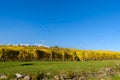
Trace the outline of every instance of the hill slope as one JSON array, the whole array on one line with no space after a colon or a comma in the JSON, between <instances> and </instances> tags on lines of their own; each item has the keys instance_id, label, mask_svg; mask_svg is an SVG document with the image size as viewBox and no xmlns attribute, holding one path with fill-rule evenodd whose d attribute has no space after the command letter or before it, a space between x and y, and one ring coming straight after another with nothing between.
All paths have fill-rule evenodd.
<instances>
[{"instance_id":1,"label":"hill slope","mask_svg":"<svg viewBox=\"0 0 120 80\"><path fill-rule=\"evenodd\" d=\"M6 46L1 45L0 48L0 61L13 61L17 60L21 61L34 60L40 60L55 61L81 61L96 60L107 60L120 59L120 52L105 51L101 50L81 50L73 49L65 48L53 47L49 47L51 48L40 46L42 47L32 46Z\"/></svg>"}]
</instances>

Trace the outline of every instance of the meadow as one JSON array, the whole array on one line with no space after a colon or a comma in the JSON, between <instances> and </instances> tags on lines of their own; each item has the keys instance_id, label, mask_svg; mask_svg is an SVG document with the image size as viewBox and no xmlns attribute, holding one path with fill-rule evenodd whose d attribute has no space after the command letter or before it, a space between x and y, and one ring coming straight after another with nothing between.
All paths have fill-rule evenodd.
<instances>
[{"instance_id":1,"label":"meadow","mask_svg":"<svg viewBox=\"0 0 120 80\"><path fill-rule=\"evenodd\" d=\"M77 72L85 71L94 70L92 71L100 70L98 69L103 68L113 66L117 63L115 62L119 62L119 60L108 60L104 61L87 61L83 62L71 61L62 61L64 62L60 61L34 61L18 62L0 62L0 73L3 73L8 74L20 72L21 73L27 73L25 74L29 73L33 74L38 73L43 71L44 72L52 72L54 73L64 71L79 71Z\"/></svg>"},{"instance_id":2,"label":"meadow","mask_svg":"<svg viewBox=\"0 0 120 80\"><path fill-rule=\"evenodd\" d=\"M10 77L15 77L15 74L18 73L22 74L31 75L35 77L39 74L42 73L48 73L48 72L53 74L54 75L59 74L63 72L67 73L72 72L95 72L100 70L101 69L112 67L113 67L118 63L119 63L120 60L105 60L101 61L86 61L82 62L78 61L29 61L21 62L15 61L17 62L13 61L15 62L0 62L0 74L5 74ZM113 78L117 79L116 78L115 75ZM120 79L118 76L117 78L119 78ZM37 78L36 80L38 80ZM113 79L111 79L113 80L115 79Z\"/></svg>"}]
</instances>

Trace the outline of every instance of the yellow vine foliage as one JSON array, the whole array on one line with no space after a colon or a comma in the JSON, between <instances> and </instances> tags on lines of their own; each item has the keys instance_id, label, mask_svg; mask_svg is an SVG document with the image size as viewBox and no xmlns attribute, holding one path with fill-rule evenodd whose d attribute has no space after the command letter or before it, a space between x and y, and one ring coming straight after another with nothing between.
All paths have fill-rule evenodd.
<instances>
[{"instance_id":1,"label":"yellow vine foliage","mask_svg":"<svg viewBox=\"0 0 120 80\"><path fill-rule=\"evenodd\" d=\"M63 48L57 48L59 47L53 48L42 47L32 46L0 46L0 61L18 60L22 61L31 60L42 60L57 61L82 61L97 60L111 60L120 59L120 52L107 51L101 50L79 50L75 49Z\"/></svg>"}]
</instances>

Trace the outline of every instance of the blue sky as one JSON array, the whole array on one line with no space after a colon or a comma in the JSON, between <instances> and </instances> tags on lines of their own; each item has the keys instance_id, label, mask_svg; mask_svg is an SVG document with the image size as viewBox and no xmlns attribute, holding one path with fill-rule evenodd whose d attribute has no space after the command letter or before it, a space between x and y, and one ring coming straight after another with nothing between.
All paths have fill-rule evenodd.
<instances>
[{"instance_id":1,"label":"blue sky","mask_svg":"<svg viewBox=\"0 0 120 80\"><path fill-rule=\"evenodd\" d=\"M88 49L107 50L120 51L120 4L119 6L120 1L118 0L0 0L0 44L4 44L13 43L17 44L18 43L24 43L33 44L38 43L47 45L52 46L57 45L63 47L73 48L84 49Z\"/></svg>"}]
</instances>

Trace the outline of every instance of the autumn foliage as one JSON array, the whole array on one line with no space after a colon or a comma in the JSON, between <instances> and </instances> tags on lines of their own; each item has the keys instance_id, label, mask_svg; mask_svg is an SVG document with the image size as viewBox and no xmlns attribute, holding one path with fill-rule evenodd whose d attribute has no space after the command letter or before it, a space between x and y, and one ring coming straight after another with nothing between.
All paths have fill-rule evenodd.
<instances>
[{"instance_id":1,"label":"autumn foliage","mask_svg":"<svg viewBox=\"0 0 120 80\"><path fill-rule=\"evenodd\" d=\"M0 61L24 61L37 60L52 61L82 61L97 60L109 60L120 59L120 52L105 51L99 50L80 50L72 49L64 48L54 47L48 48L44 47L30 46L29 47L25 46L0 46Z\"/></svg>"}]
</instances>

